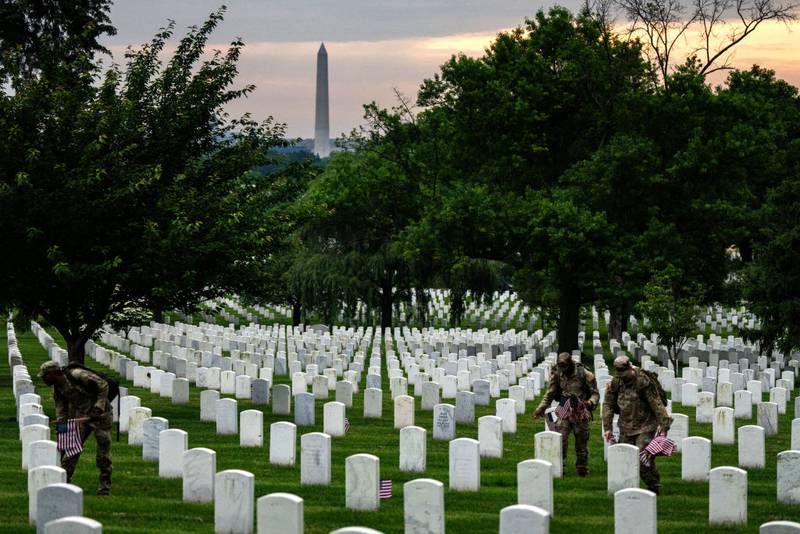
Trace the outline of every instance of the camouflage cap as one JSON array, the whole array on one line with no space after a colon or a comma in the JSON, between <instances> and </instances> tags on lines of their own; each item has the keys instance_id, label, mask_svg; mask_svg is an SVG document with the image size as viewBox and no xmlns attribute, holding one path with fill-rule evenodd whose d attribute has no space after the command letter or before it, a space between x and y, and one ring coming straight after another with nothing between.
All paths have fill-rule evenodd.
<instances>
[{"instance_id":1,"label":"camouflage cap","mask_svg":"<svg viewBox=\"0 0 800 534\"><path fill-rule=\"evenodd\" d=\"M631 363L629 357L624 355L622 355L615 358L613 362L613 366L614 366L618 374L624 373L626 371L631 367Z\"/></svg>"},{"instance_id":2,"label":"camouflage cap","mask_svg":"<svg viewBox=\"0 0 800 534\"><path fill-rule=\"evenodd\" d=\"M48 373L61 370L61 368L57 362L51 360L44 363L40 366L38 376L41 378L48 374Z\"/></svg>"}]
</instances>

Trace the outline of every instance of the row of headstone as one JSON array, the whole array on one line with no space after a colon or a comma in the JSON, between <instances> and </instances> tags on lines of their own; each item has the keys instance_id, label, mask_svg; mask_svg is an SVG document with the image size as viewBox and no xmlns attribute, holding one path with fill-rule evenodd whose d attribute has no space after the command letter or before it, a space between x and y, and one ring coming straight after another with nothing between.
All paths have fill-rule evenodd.
<instances>
[{"instance_id":1,"label":"row of headstone","mask_svg":"<svg viewBox=\"0 0 800 534\"><path fill-rule=\"evenodd\" d=\"M458 447L454 448L453 442L451 442L451 487L453 486L454 482L458 485L463 483L466 487L470 487L470 484L479 488L480 484L480 478L479 457L483 452L480 447L481 443L481 440L475 442L475 440L469 440L473 442L468 447L464 444L459 443L459 447ZM472 452L476 443L477 443L478 447L478 452L477 456L478 460L477 479L477 484L475 481L475 477L470 477L469 475L465 475L465 470L463 469L465 466L469 466L472 462ZM471 452L469 453L459 450L460 447ZM434 404L434 411L436 411L436 406L443 406L440 404ZM502 419L501 422L501 430L500 435L502 440ZM357 464L360 465L368 459L361 459L361 464ZM377 477L366 477L371 480ZM226 399L230 401L235 402L235 401L231 399ZM438 409L441 413L442 408ZM329 454L329 445L328 447L328 456ZM369 471L373 467L369 467ZM493 417L498 418L494 416L488 416ZM301 480L302 478L302 472L301 474ZM436 421L436 418L433 420ZM436 431L434 428L434 432ZM328 439L328 443L330 442ZM413 396L412 401L413 403ZM301 456L302 458L302 451ZM302 450L302 444L301 447Z\"/></svg>"},{"instance_id":2,"label":"row of headstone","mask_svg":"<svg viewBox=\"0 0 800 534\"><path fill-rule=\"evenodd\" d=\"M438 399L438 386L432 383L425 383L423 387L423 404L433 404L436 409L434 416L434 439L451 439L455 434L455 421L470 422L474 421L474 395L470 392L458 392L455 410L448 404L434 404ZM504 431L513 432L516 428L516 416L513 412L524 413L526 398L532 398L538 392L531 386L539 384L535 381L529 381L526 387L516 386L509 387L509 399L503 399L497 403L497 414L501 417ZM293 377L293 388L296 392L295 397L295 421L299 426L313 424L313 398L310 394L298 392L305 387L305 380L296 373ZM365 417L380 417L382 408L382 391L377 388L366 388L364 405ZM273 398L273 413L287 415L291 412L291 400L286 386L280 385L274 387ZM201 393L201 420L216 420L216 404L219 399L217 393L206 390ZM236 433L235 411L231 401L226 401L223 420L229 421L227 425L219 424L220 433ZM337 399L342 399L345 405L352 404L352 383L341 381L336 383ZM326 392L324 386L319 390L315 389L315 394ZM236 381L249 379L245 376L236 376ZM402 413L402 403L398 403L398 414ZM314 379L320 378L324 381L325 377L315 376ZM270 391L265 388L267 397ZM521 383L529 379L521 379ZM157 372L151 371L151 376ZM539 376L545 376L540 371ZM410 412L413 418L413 408Z\"/></svg>"}]
</instances>

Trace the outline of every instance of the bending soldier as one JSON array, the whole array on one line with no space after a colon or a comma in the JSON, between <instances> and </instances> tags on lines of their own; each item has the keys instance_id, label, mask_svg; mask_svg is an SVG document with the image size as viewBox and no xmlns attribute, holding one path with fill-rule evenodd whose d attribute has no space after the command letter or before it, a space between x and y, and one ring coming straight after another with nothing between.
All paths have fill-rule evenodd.
<instances>
[{"instance_id":1,"label":"bending soldier","mask_svg":"<svg viewBox=\"0 0 800 534\"><path fill-rule=\"evenodd\" d=\"M591 414L598 402L599 396L595 376L581 364L574 362L569 353L563 352L558 357L556 368L551 374L547 393L533 414L535 418L541 417L554 400L559 402L557 428L562 437L562 459L566 461L569 445L569 435L575 434L576 468L577 474L582 477L588 475L588 446Z\"/></svg>"},{"instance_id":2,"label":"bending soldier","mask_svg":"<svg viewBox=\"0 0 800 534\"><path fill-rule=\"evenodd\" d=\"M613 361L616 371L616 375L607 387L604 400L602 416L605 440L613 442L612 426L614 413L619 414L618 424L620 432L620 442L635 445L641 450L645 448L659 431L668 432L671 420L666 411L666 407L655 379L646 372L633 366L627 356L619 356ZM648 465L640 462L640 474L648 489L656 494L660 493L660 476L653 457Z\"/></svg>"},{"instance_id":3,"label":"bending soldier","mask_svg":"<svg viewBox=\"0 0 800 534\"><path fill-rule=\"evenodd\" d=\"M70 419L87 419L81 427L81 439L84 443L91 433L95 434L97 444L96 457L96 464L100 472L97 495L106 495L110 494L112 466L110 447L113 416L108 396L109 386L105 380L90 370L78 367L67 367L63 369L55 362L49 360L40 367L39 375L47 385L53 387L53 397L56 407L56 421L62 423ZM67 458L62 451L61 463L66 472L67 482L71 482L80 454Z\"/></svg>"}]
</instances>

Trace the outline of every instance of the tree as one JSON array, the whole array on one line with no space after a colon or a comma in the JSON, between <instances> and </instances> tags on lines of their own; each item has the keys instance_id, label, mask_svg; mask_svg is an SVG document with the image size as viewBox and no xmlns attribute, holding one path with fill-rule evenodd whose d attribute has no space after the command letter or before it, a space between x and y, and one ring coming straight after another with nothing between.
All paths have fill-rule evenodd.
<instances>
[{"instance_id":1,"label":"tree","mask_svg":"<svg viewBox=\"0 0 800 534\"><path fill-rule=\"evenodd\" d=\"M440 74L422 84L417 101L426 109L419 116L420 123L437 132L447 150L428 150L428 163L438 160L437 189L441 198L427 204L420 223L438 229L435 234L470 258L501 262L514 268L513 285L529 305L558 310L559 345L562 350L578 349L578 332L581 305L597 300L597 285L604 269L602 244L607 242L605 214L593 210L568 173L573 166L588 158L618 132L627 130L640 118L630 112L632 102L651 90L654 84L647 64L642 60L637 43L617 39L602 18L585 10L576 16L557 6L546 13L541 11L517 30L500 34L480 59L456 56L442 66Z\"/></svg>"},{"instance_id":2,"label":"tree","mask_svg":"<svg viewBox=\"0 0 800 534\"><path fill-rule=\"evenodd\" d=\"M0 96L0 136L7 141L0 148L0 224L4 233L4 252L15 260L1 265L0 302L26 315L42 315L65 339L71 361L83 361L85 343L110 315L131 307L158 311L185 307L253 283L273 240L262 220L266 191L265 178L250 169L265 162L268 147L282 142L283 128L269 120L259 125L247 117L232 120L222 111L225 104L252 91L252 87L232 88L243 43L236 39L225 52L216 52L202 61L208 37L223 18L220 10L201 26L191 29L165 64L159 59L173 33L171 24L140 50L129 50L125 72L114 66L98 81L99 67L86 52L79 61L71 61L72 48L46 47L43 60L50 66L23 80L23 73L12 72L15 91Z\"/></svg>"},{"instance_id":3,"label":"tree","mask_svg":"<svg viewBox=\"0 0 800 534\"><path fill-rule=\"evenodd\" d=\"M676 46L685 41L691 42L692 50L689 55L699 61L699 74L704 76L720 70L731 70L730 61L735 47L755 31L762 24L769 21L788 23L797 20L798 3L792 0L692 0L688 2L680 0L614 0L631 22L628 32L632 37L641 38L648 56L659 73L664 87L668 89ZM699 30L695 41L687 38L694 27Z\"/></svg>"},{"instance_id":4,"label":"tree","mask_svg":"<svg viewBox=\"0 0 800 534\"><path fill-rule=\"evenodd\" d=\"M636 302L643 298L642 290L653 272L660 272L671 264L683 272L684 282L698 284L709 301L735 303L737 297L727 279L733 264L727 260L723 251L733 242L746 249L760 222L752 214L765 202L766 188L781 181L790 171L791 139L798 137L796 91L759 67L730 73L727 86L711 90L700 73L697 62L685 65L670 75L670 91L660 89L629 106L629 111L639 118L633 127L614 136L590 157L569 171L592 210L606 214L609 250L605 253L604 274L596 288L600 302L610 309L609 336L618 339Z\"/></svg>"},{"instance_id":5,"label":"tree","mask_svg":"<svg viewBox=\"0 0 800 534\"><path fill-rule=\"evenodd\" d=\"M340 295L324 301L346 300L356 294L363 302L380 309L382 328L391 328L393 309L398 297L409 298L409 272L398 245L401 232L418 213L418 186L392 163L381 159L374 152L358 151L354 153L343 152L332 157L322 175L310 184L308 192L300 201L300 208L309 214L301 233L304 241L312 252L299 267L307 280L317 280L316 290L339 291Z\"/></svg>"},{"instance_id":6,"label":"tree","mask_svg":"<svg viewBox=\"0 0 800 534\"><path fill-rule=\"evenodd\" d=\"M42 69L64 69L66 63L81 62L87 55L91 57L96 52L109 52L98 41L105 35L115 35L116 31L109 18L111 0L1 0L0 8L0 75L11 73L16 84L29 78ZM53 54L53 50L58 50L58 54Z\"/></svg>"},{"instance_id":7,"label":"tree","mask_svg":"<svg viewBox=\"0 0 800 534\"><path fill-rule=\"evenodd\" d=\"M568 180L574 184L575 195L584 199L588 210L603 214L604 241L597 239L591 244L595 249L603 245L607 248L596 261L601 261L605 273L595 280L595 293L599 302L610 310L610 320L607 326L609 338L619 340L623 331L627 330L627 322L636 302L641 300L643 288L654 270L664 269L669 261L677 261L681 251L680 238L662 218L657 190L664 180L664 169L656 144L638 128L616 135L600 148L588 159L575 165L568 174Z\"/></svg>"},{"instance_id":8,"label":"tree","mask_svg":"<svg viewBox=\"0 0 800 534\"><path fill-rule=\"evenodd\" d=\"M745 333L752 339L759 342L761 350L769 354L776 349L786 353L800 348L800 175L796 174L770 190L768 201L760 211L758 219L762 226L754 250L754 260L744 271L744 295L748 310L758 318L759 327L753 331ZM795 139L793 143L796 158L795 165L800 165L800 140Z\"/></svg>"},{"instance_id":9,"label":"tree","mask_svg":"<svg viewBox=\"0 0 800 534\"><path fill-rule=\"evenodd\" d=\"M292 306L292 323L295 327L301 323L304 302L308 305L314 302L310 295L304 293L306 278L296 268L310 252L306 248L298 231L306 215L302 210L295 209L295 204L307 190L309 183L322 172L311 157L291 155L288 159L282 156L272 165L258 170L263 173L267 184L264 200L265 210L262 221L263 226L270 229L271 240L268 256L264 259L258 282L248 285L241 294L244 299L263 303L264 302Z\"/></svg>"},{"instance_id":10,"label":"tree","mask_svg":"<svg viewBox=\"0 0 800 534\"><path fill-rule=\"evenodd\" d=\"M697 314L702 297L698 286L686 285L681 283L682 272L670 265L668 268L655 275L646 285L644 289L644 300L637 304L637 310L644 316L651 332L657 335L658 343L666 346L673 369L677 373L679 369L678 356L683 346L694 331Z\"/></svg>"}]
</instances>

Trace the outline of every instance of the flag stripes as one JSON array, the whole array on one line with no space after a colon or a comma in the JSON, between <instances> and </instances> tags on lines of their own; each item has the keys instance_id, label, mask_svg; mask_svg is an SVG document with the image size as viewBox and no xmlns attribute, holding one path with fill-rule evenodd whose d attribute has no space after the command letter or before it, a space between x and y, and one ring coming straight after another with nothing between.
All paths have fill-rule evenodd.
<instances>
[{"instance_id":1,"label":"flag stripes","mask_svg":"<svg viewBox=\"0 0 800 534\"><path fill-rule=\"evenodd\" d=\"M666 436L666 433L658 433L644 449L640 453L640 462L646 466L650 466L652 458L661 455L670 457L677 448L675 443Z\"/></svg>"},{"instance_id":2,"label":"flag stripes","mask_svg":"<svg viewBox=\"0 0 800 534\"><path fill-rule=\"evenodd\" d=\"M379 499L387 499L392 497L392 479L380 480L380 484Z\"/></svg>"},{"instance_id":3,"label":"flag stripes","mask_svg":"<svg viewBox=\"0 0 800 534\"><path fill-rule=\"evenodd\" d=\"M64 457L69 458L81 453L83 449L80 428L80 422L76 419L71 419L63 423L57 423L57 449L64 452Z\"/></svg>"},{"instance_id":4,"label":"flag stripes","mask_svg":"<svg viewBox=\"0 0 800 534\"><path fill-rule=\"evenodd\" d=\"M584 403L576 397L564 397L555 409L555 413L558 418L567 420L572 422L587 421L590 419L590 414Z\"/></svg>"}]
</instances>

